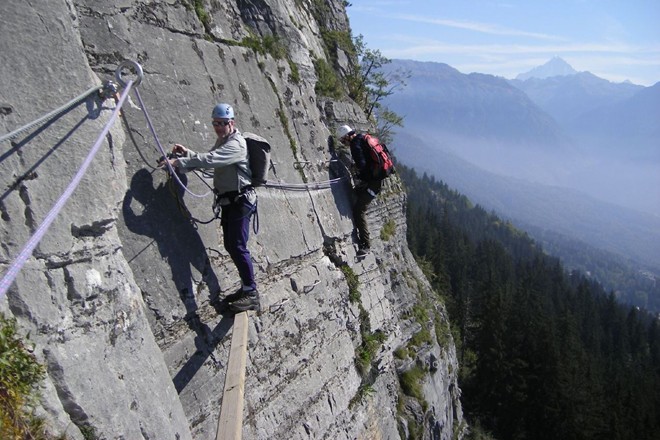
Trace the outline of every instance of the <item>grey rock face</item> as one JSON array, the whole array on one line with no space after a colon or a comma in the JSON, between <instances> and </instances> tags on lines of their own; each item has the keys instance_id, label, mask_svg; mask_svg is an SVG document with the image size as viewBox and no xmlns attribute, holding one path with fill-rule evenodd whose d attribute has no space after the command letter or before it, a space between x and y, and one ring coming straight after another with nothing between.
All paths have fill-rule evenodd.
<instances>
[{"instance_id":1,"label":"grey rock face","mask_svg":"<svg viewBox=\"0 0 660 440\"><path fill-rule=\"evenodd\" d=\"M243 433L249 439L308 439L399 438L400 365L393 351L407 344L420 327L409 312L431 289L406 247L405 194L394 176L367 212L374 238L374 253L358 262L352 240L351 192L346 173L328 139L340 122L366 128L365 116L353 103L323 100L316 96L313 57L325 57L320 29L347 30L342 1L329 1L321 14L302 1L202 2L203 11L179 1L62 1L28 3L10 0L0 5L0 50L6 62L0 63L0 133L7 133L48 112L91 87L111 79L119 63L126 59L138 61L146 72L137 94L132 93L91 167L0 304L0 311L14 315L36 345L35 351L48 370L41 411L55 432L78 438L91 429L101 438L213 439L219 415L233 319L211 304L211 299L232 293L238 286L238 275L223 246L218 221L202 223L213 218L209 190L210 180L200 172L181 175L190 192L185 192L155 165L161 154L142 110L146 110L164 149L177 142L199 151L208 150L215 142L209 114L215 102L229 102L236 108L238 129L261 134L273 144L270 182L295 186L345 177L329 188L292 191L276 187L258 188L260 231L249 240L265 313L251 317ZM0 266L4 271L68 184L110 116L114 101L93 97L49 123L0 146L2 178ZM418 351L418 362L435 358L434 372L424 375L423 389L428 408L423 414L425 438L451 439L454 424L462 421L452 338L445 347L435 342ZM300 73L296 81L290 63L236 44L245 36L277 36ZM366 328L385 335L366 376L361 376L354 364ZM350 299L346 267L359 279L359 302ZM382 240L377 237L387 223L395 232Z\"/></svg>"}]
</instances>

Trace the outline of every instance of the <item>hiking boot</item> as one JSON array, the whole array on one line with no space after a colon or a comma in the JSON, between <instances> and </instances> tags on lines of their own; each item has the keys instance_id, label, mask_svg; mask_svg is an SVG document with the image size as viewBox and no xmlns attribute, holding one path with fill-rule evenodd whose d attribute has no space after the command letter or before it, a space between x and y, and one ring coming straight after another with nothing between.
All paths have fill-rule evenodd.
<instances>
[{"instance_id":1,"label":"hiking boot","mask_svg":"<svg viewBox=\"0 0 660 440\"><path fill-rule=\"evenodd\" d=\"M247 292L243 291L241 297L232 301L229 306L231 311L238 312L246 311L250 310L259 311L260 309L260 304L258 291L255 289Z\"/></svg>"},{"instance_id":2,"label":"hiking boot","mask_svg":"<svg viewBox=\"0 0 660 440\"><path fill-rule=\"evenodd\" d=\"M370 248L368 247L362 247L360 248L359 248L356 254L359 257L365 257L369 252L370 254Z\"/></svg>"},{"instance_id":3,"label":"hiking boot","mask_svg":"<svg viewBox=\"0 0 660 440\"><path fill-rule=\"evenodd\" d=\"M245 291L241 288L239 288L235 293L227 295L227 296L223 298L222 302L230 303L235 301L245 296Z\"/></svg>"}]
</instances>

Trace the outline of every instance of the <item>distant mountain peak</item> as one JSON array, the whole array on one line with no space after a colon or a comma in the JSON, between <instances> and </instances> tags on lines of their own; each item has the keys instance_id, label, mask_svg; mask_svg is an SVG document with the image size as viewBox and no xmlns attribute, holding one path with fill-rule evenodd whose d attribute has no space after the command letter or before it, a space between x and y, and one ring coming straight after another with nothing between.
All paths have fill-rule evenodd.
<instances>
[{"instance_id":1,"label":"distant mountain peak","mask_svg":"<svg viewBox=\"0 0 660 440\"><path fill-rule=\"evenodd\" d=\"M543 65L536 67L525 73L520 74L515 78L518 80L525 80L531 78L536 78L543 79L556 76L566 76L578 73L573 67L560 57L555 56Z\"/></svg>"}]
</instances>

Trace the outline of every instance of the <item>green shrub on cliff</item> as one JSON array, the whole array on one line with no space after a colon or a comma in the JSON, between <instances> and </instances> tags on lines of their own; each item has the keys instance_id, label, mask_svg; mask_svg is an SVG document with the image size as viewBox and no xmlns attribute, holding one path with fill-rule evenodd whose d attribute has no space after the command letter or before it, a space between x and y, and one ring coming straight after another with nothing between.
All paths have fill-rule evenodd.
<instances>
[{"instance_id":1,"label":"green shrub on cliff","mask_svg":"<svg viewBox=\"0 0 660 440\"><path fill-rule=\"evenodd\" d=\"M47 439L39 432L43 432L43 421L33 415L32 410L37 398L36 385L45 377L45 370L18 335L15 320L6 318L0 314L0 438L5 439Z\"/></svg>"}]
</instances>

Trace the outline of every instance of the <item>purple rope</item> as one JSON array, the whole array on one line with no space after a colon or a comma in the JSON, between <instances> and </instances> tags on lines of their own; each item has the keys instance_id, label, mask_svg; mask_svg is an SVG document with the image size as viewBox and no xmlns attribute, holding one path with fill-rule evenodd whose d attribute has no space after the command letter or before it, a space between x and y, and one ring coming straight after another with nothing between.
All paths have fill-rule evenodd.
<instances>
[{"instance_id":1,"label":"purple rope","mask_svg":"<svg viewBox=\"0 0 660 440\"><path fill-rule=\"evenodd\" d=\"M128 95L133 84L133 80L129 80L126 84L123 92L108 122L99 136L84 162L68 186L47 215L42 223L26 244L14 261L0 282L0 299L4 296L29 257L65 204L79 184L83 176L90 165L94 157L100 148L103 141L117 117Z\"/></svg>"},{"instance_id":2,"label":"purple rope","mask_svg":"<svg viewBox=\"0 0 660 440\"><path fill-rule=\"evenodd\" d=\"M136 87L135 93L146 119L151 132L156 142L158 148L163 157L168 156L159 140L145 106L138 89ZM184 183L180 179L178 175L170 163L166 161L168 170L182 188L187 192L194 197L201 198L211 195L212 191L202 194L197 194L188 189Z\"/></svg>"}]
</instances>

